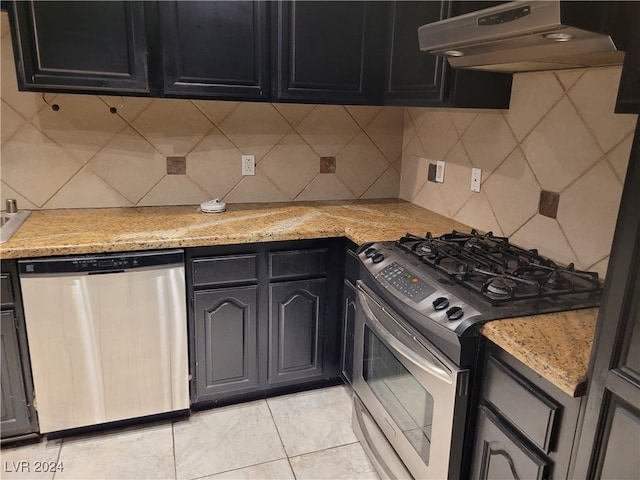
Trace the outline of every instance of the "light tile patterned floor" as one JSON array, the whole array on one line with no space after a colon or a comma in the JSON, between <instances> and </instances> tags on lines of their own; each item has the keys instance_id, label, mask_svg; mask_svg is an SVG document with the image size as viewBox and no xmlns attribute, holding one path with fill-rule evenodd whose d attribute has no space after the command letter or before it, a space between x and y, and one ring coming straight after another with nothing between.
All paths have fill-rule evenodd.
<instances>
[{"instance_id":1,"label":"light tile patterned floor","mask_svg":"<svg viewBox=\"0 0 640 480\"><path fill-rule=\"evenodd\" d=\"M4 479L101 479L179 479L183 480L238 479L372 479L378 478L351 429L351 400L349 390L343 385L198 412L188 418L164 423L49 441L18 447L2 449L0 477ZM49 465L62 464L64 470L55 472L35 472L37 466Z\"/></svg>"}]
</instances>

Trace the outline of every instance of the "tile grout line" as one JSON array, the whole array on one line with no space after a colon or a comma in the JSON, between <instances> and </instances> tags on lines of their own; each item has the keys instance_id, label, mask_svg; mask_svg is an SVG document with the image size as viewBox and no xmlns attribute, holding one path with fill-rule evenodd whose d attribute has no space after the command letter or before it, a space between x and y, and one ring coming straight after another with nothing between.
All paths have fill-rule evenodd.
<instances>
[{"instance_id":1,"label":"tile grout line","mask_svg":"<svg viewBox=\"0 0 640 480\"><path fill-rule=\"evenodd\" d=\"M281 436L280 431L273 415L273 413L269 404L268 397L265 401L271 417L271 419L275 427L282 446L284 452L286 457L287 462L294 479L297 479L297 476L294 470L293 466L291 462L291 458L288 453L285 446Z\"/></svg>"},{"instance_id":2,"label":"tile grout line","mask_svg":"<svg viewBox=\"0 0 640 480\"><path fill-rule=\"evenodd\" d=\"M176 452L175 431L174 429L175 423L173 420L171 423L172 450L174 463L174 477L176 480L178 479L177 472L177 463Z\"/></svg>"}]
</instances>

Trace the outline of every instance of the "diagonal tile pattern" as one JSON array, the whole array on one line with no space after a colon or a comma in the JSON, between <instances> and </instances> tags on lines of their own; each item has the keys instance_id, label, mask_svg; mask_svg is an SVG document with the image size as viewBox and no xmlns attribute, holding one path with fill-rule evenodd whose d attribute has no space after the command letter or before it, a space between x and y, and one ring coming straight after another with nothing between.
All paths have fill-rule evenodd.
<instances>
[{"instance_id":1,"label":"diagonal tile pattern","mask_svg":"<svg viewBox=\"0 0 640 480\"><path fill-rule=\"evenodd\" d=\"M2 201L15 196L27 208L57 208L97 206L194 204L214 197L229 202L369 198L397 196L475 227L517 237L523 245L543 245L548 255L560 261L574 261L577 266L605 273L616 210L626 171L636 116L612 114L621 68L615 67L515 74L509 111L283 104L72 95L39 94L17 91L6 11L1 13L2 79ZM539 220L535 208L541 188L561 194L558 219ZM442 159L449 163L444 184L426 182L429 162ZM163 161L168 154L187 157L187 175L167 175ZM241 177L239 156L244 153L256 154L256 177ZM483 168L483 191L479 194L469 193L470 166ZM580 245L575 232L584 230L587 224L599 230L590 246ZM320 156L336 156L336 173L319 174ZM557 242L541 239L536 229L542 224ZM593 170L607 173L601 182L588 182ZM603 199L595 209L584 209L594 197ZM55 101L63 108L54 113L48 105ZM118 109L116 115L109 114L109 106Z\"/></svg>"},{"instance_id":2,"label":"diagonal tile pattern","mask_svg":"<svg viewBox=\"0 0 640 480\"><path fill-rule=\"evenodd\" d=\"M178 479L182 480L245 479L366 479L377 480L378 476L351 430L351 391L342 385L191 413L189 417L166 422L107 431L14 447L10 445L2 448L3 478L10 479L30 478L37 479ZM51 462L56 471L33 473L34 462ZM29 474L17 471L22 461L31 467Z\"/></svg>"},{"instance_id":3,"label":"diagonal tile pattern","mask_svg":"<svg viewBox=\"0 0 640 480\"><path fill-rule=\"evenodd\" d=\"M402 154L403 120L404 109L398 107L277 104L270 103L51 94L18 92L6 11L2 13L2 79L2 163L6 169L2 176L2 203L7 198L18 198L22 207L50 208L195 204L214 197L226 202L256 202L356 198L397 197L399 189L399 160ZM186 156L186 175L166 175L166 156ZM241 154L254 154L256 161L256 176L241 176ZM338 157L336 174L320 174L320 156ZM33 140L33 146L25 142L25 130ZM61 107L57 112L49 107L55 102ZM110 113L108 108L116 108L117 114Z\"/></svg>"},{"instance_id":4,"label":"diagonal tile pattern","mask_svg":"<svg viewBox=\"0 0 640 480\"><path fill-rule=\"evenodd\" d=\"M576 267L605 273L637 115L613 114L621 67L515 74L509 111L457 110L414 108L405 108L400 197L479 229L509 236L514 242L528 248L539 248L542 253L562 263L574 262ZM561 194L557 220L537 214L540 193L543 189ZM426 182L428 164L437 160L446 160L445 184ZM482 192L473 194L469 189L472 166L482 168Z\"/></svg>"}]
</instances>

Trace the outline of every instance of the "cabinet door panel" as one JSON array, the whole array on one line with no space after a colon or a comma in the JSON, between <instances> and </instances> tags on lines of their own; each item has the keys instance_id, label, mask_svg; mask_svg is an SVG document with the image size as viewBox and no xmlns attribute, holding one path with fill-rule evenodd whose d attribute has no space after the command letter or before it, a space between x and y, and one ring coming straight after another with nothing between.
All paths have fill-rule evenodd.
<instances>
[{"instance_id":1,"label":"cabinet door panel","mask_svg":"<svg viewBox=\"0 0 640 480\"><path fill-rule=\"evenodd\" d=\"M18 42L14 36L14 45L20 45L18 63L18 81L21 90L91 90L148 93L149 89L147 74L144 6L143 2L127 1L30 1L26 2L16 2L12 4Z\"/></svg>"},{"instance_id":2,"label":"cabinet door panel","mask_svg":"<svg viewBox=\"0 0 640 480\"><path fill-rule=\"evenodd\" d=\"M601 463L601 470L598 474L598 478L611 479L640 478L640 458L638 454L638 447L640 440L640 409L624 404L614 397L610 401L605 417L605 433L603 437L608 441L604 442Z\"/></svg>"},{"instance_id":3,"label":"cabinet door panel","mask_svg":"<svg viewBox=\"0 0 640 480\"><path fill-rule=\"evenodd\" d=\"M310 379L323 374L322 342L325 313L325 301L326 279L311 280L279 283L270 285L270 303L269 384L293 381L297 379Z\"/></svg>"},{"instance_id":4,"label":"cabinet door panel","mask_svg":"<svg viewBox=\"0 0 640 480\"><path fill-rule=\"evenodd\" d=\"M479 407L472 479L493 480L541 479L546 478L549 467L548 462L519 441L507 428L503 426L498 418L485 407Z\"/></svg>"},{"instance_id":5,"label":"cabinet door panel","mask_svg":"<svg viewBox=\"0 0 640 480\"><path fill-rule=\"evenodd\" d=\"M164 75L164 93L191 96L206 96L260 99L267 99L269 95L269 52L267 3L260 1L169 1L159 3L162 34L164 41L163 49Z\"/></svg>"},{"instance_id":6,"label":"cabinet door panel","mask_svg":"<svg viewBox=\"0 0 640 480\"><path fill-rule=\"evenodd\" d=\"M383 66L385 55L384 46L385 36L383 11L387 10L383 2L348 1L332 2L310 1L278 2L278 59L277 72L279 76L277 100L291 100L324 103L381 103L381 93L376 92L377 68Z\"/></svg>"},{"instance_id":7,"label":"cabinet door panel","mask_svg":"<svg viewBox=\"0 0 640 480\"><path fill-rule=\"evenodd\" d=\"M194 304L196 345L196 401L211 400L232 392L243 392L258 386L256 325L257 286L249 286L196 292Z\"/></svg>"},{"instance_id":8,"label":"cabinet door panel","mask_svg":"<svg viewBox=\"0 0 640 480\"><path fill-rule=\"evenodd\" d=\"M353 359L356 306L356 298L357 294L355 286L346 279L344 283L343 304L343 338L341 370L344 378L351 384L353 380Z\"/></svg>"},{"instance_id":9,"label":"cabinet door panel","mask_svg":"<svg viewBox=\"0 0 640 480\"><path fill-rule=\"evenodd\" d=\"M10 310L1 312L1 426L2 438L29 432L30 420L28 414L28 409L21 365L17 334L14 323L14 312Z\"/></svg>"},{"instance_id":10,"label":"cabinet door panel","mask_svg":"<svg viewBox=\"0 0 640 480\"><path fill-rule=\"evenodd\" d=\"M393 103L400 103L405 99L424 99L438 101L442 101L444 97L445 60L441 57L420 51L417 31L420 26L446 18L448 2L428 2L400 1L392 3L391 21L392 25L388 79L386 97L387 101Z\"/></svg>"},{"instance_id":11,"label":"cabinet door panel","mask_svg":"<svg viewBox=\"0 0 640 480\"><path fill-rule=\"evenodd\" d=\"M552 436L561 415L562 407L534 386L529 384L514 371L494 357L489 357L486 366L483 388L486 400L491 403L499 413L514 425L532 442L545 453L550 453Z\"/></svg>"}]
</instances>

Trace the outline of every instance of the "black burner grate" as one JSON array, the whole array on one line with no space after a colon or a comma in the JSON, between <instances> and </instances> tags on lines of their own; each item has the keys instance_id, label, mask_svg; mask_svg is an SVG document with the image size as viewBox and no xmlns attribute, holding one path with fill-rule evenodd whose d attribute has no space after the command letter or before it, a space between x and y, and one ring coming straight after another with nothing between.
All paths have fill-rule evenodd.
<instances>
[{"instance_id":1,"label":"black burner grate","mask_svg":"<svg viewBox=\"0 0 640 480\"><path fill-rule=\"evenodd\" d=\"M482 234L473 229L469 234L455 231L435 238L428 232L423 238L409 233L396 242L398 246L416 256L424 263L446 275L453 282L460 284L482 296L494 305L528 299L558 297L575 294L601 292L602 286L597 273L576 270L573 264L561 266L541 255L535 249L527 250L510 243L506 237L496 237L492 233Z\"/></svg>"}]
</instances>

